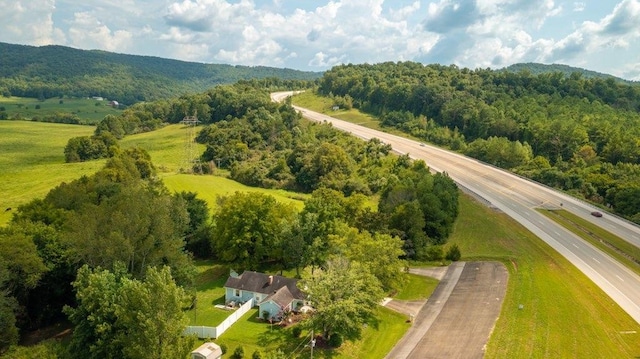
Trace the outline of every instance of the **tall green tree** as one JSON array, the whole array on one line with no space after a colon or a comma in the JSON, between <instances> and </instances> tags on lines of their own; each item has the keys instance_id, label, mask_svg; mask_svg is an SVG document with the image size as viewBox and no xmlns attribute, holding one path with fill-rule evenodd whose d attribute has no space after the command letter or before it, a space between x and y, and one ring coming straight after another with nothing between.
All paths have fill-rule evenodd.
<instances>
[{"instance_id":1,"label":"tall green tree","mask_svg":"<svg viewBox=\"0 0 640 359\"><path fill-rule=\"evenodd\" d=\"M188 354L196 338L182 336L188 321L182 309L188 306L189 298L185 291L174 282L169 267L147 269L145 278L139 280L129 278L125 268L116 266L113 272L99 269L91 270L87 265L79 270L75 283L77 305L74 309L68 306L65 310L75 327L70 346L70 355L75 358L141 358L146 357L174 359L182 359Z\"/></svg>"},{"instance_id":2,"label":"tall green tree","mask_svg":"<svg viewBox=\"0 0 640 359\"><path fill-rule=\"evenodd\" d=\"M279 203L271 196L255 192L249 193L236 192L235 194L220 199L220 203L214 215L213 245L217 255L224 262L240 266L247 269L257 269L259 265L267 261L279 261L282 255L277 249L282 248L280 243L286 240L286 235L291 232L290 228L296 220L296 211L292 206Z\"/></svg>"},{"instance_id":3,"label":"tall green tree","mask_svg":"<svg viewBox=\"0 0 640 359\"><path fill-rule=\"evenodd\" d=\"M334 335L338 335L347 340L358 340L361 336L363 325L374 316L374 310L383 296L381 285L377 278L369 272L368 268L357 262L338 257L327 263L326 269L314 276L303 279L303 284L315 309L313 313L306 321L306 325L322 334L324 339L329 340Z\"/></svg>"}]
</instances>

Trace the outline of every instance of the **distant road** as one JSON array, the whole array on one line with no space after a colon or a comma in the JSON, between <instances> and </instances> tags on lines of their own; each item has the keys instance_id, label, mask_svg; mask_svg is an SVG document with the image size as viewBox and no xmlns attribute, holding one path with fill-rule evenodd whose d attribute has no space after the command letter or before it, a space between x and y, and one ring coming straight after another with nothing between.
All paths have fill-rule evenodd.
<instances>
[{"instance_id":1,"label":"distant road","mask_svg":"<svg viewBox=\"0 0 640 359\"><path fill-rule=\"evenodd\" d=\"M599 210L586 203L567 195L465 156L398 136L360 126L303 108L294 106L304 117L314 121L331 123L335 128L345 131L366 140L376 137L388 144L397 152L410 155L413 159L422 159L433 169L440 172L445 172L460 185L480 196L527 228L561 254L592 280L635 320L640 324L640 277L617 261L537 211L538 207L560 207L580 217L590 221L626 240L640 248L640 227L604 212L604 216L599 218L591 216L592 211ZM273 101L281 101L292 94L292 92L280 92L271 94Z\"/></svg>"}]
</instances>

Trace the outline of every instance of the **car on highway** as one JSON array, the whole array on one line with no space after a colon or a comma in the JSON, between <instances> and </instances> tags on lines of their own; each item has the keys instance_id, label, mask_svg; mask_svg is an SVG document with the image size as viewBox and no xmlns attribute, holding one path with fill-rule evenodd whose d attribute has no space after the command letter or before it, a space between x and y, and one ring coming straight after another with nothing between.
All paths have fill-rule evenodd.
<instances>
[{"instance_id":1,"label":"car on highway","mask_svg":"<svg viewBox=\"0 0 640 359\"><path fill-rule=\"evenodd\" d=\"M601 217L603 216L601 212L597 211L593 211L592 213L591 211L591 215L595 217Z\"/></svg>"}]
</instances>

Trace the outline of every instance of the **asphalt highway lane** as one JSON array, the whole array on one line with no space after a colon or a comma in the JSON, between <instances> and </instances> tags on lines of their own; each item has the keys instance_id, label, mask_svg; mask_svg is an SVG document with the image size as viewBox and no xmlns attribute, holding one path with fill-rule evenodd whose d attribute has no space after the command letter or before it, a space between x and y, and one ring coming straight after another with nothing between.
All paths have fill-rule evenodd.
<instances>
[{"instance_id":1,"label":"asphalt highway lane","mask_svg":"<svg viewBox=\"0 0 640 359\"><path fill-rule=\"evenodd\" d=\"M409 154L412 158L424 160L433 170L447 173L454 181L488 201L494 206L519 222L565 257L586 275L627 312L636 322L640 323L640 277L614 259L591 245L537 211L537 207L560 207L581 217L589 220L640 248L640 227L605 212L603 217L598 218L591 216L591 212L597 209L584 202L549 188L470 158L432 146L398 136L367 128L299 107L293 106L306 118L314 121L331 123L334 127L366 140L376 137L388 144L398 153ZM272 94L272 99L279 101L290 95L290 92Z\"/></svg>"}]
</instances>

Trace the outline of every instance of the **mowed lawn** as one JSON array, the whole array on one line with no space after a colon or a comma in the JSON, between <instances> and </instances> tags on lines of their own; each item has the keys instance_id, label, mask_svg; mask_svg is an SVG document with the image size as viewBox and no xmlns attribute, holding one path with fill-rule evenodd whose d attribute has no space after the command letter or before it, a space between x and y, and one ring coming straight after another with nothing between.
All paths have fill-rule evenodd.
<instances>
[{"instance_id":1,"label":"mowed lawn","mask_svg":"<svg viewBox=\"0 0 640 359\"><path fill-rule=\"evenodd\" d=\"M304 358L310 356L309 348L299 344L309 340L311 333L304 329L300 337L293 337L291 327L283 328L277 325L271 325L258 318L258 309L251 310L214 341L228 346L228 353L233 353L236 347L243 346L246 357L250 357L255 350L267 351L279 349L288 354L290 358ZM410 327L406 316L381 306L376 309L376 318L368 322L362 333L362 339L356 342L345 342L340 348L332 350L317 348L313 355L319 358L353 359L366 358L383 358ZM197 308L187 312L191 325L216 326L231 313L214 307L224 303L224 291L223 286L229 274L229 268L209 261L198 261L198 276L196 281L197 295ZM427 282L408 273L409 279L399 291L398 295L408 299L426 298L433 289Z\"/></svg>"}]
</instances>

